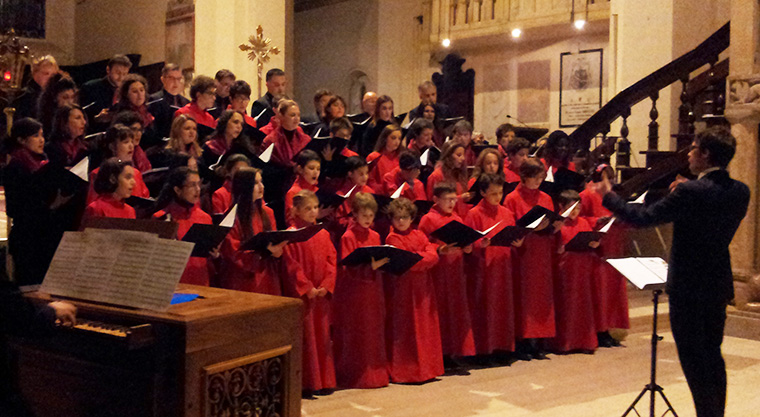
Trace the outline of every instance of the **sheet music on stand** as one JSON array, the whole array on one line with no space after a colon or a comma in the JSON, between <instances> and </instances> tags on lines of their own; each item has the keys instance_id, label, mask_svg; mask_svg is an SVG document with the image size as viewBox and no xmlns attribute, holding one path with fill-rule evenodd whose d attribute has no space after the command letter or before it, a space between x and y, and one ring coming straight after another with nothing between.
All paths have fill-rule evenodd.
<instances>
[{"instance_id":1,"label":"sheet music on stand","mask_svg":"<svg viewBox=\"0 0 760 417\"><path fill-rule=\"evenodd\" d=\"M661 258L657 257L633 257L631 258L607 259L607 262L623 275L634 285L641 290L646 289L656 289L662 286L667 282L668 266L667 262Z\"/></svg>"},{"instance_id":2,"label":"sheet music on stand","mask_svg":"<svg viewBox=\"0 0 760 417\"><path fill-rule=\"evenodd\" d=\"M162 239L152 233L122 230L88 229L82 232L66 232L57 249L40 290L49 294L130 307L163 311L169 307L174 291L186 266L194 245L190 242Z\"/></svg>"}]
</instances>

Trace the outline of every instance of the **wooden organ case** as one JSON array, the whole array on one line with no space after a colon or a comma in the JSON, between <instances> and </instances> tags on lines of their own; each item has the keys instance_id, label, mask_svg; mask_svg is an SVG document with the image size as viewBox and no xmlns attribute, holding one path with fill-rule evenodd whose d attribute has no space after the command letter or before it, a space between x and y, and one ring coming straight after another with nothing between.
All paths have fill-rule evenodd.
<instances>
[{"instance_id":1,"label":"wooden organ case","mask_svg":"<svg viewBox=\"0 0 760 417\"><path fill-rule=\"evenodd\" d=\"M299 416L301 396L302 307L300 300L180 284L177 292L199 294L201 298L172 306L164 312L122 308L80 301L72 301L78 308L78 327L60 328L53 337L41 339L14 339L11 344L14 370L18 387L33 414L40 416L182 416L190 417L223 416ZM40 293L32 293L27 296L39 303L50 302L50 296Z\"/></svg>"}]
</instances>

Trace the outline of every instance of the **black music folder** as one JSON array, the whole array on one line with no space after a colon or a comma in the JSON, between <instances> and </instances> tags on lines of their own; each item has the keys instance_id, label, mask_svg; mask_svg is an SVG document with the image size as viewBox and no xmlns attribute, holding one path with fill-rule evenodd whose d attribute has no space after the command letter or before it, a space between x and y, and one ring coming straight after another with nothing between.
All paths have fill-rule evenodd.
<instances>
[{"instance_id":1,"label":"black music folder","mask_svg":"<svg viewBox=\"0 0 760 417\"><path fill-rule=\"evenodd\" d=\"M348 144L349 141L342 138L336 137L315 137L310 141L308 143L304 149L308 149L312 150L322 157L322 151L328 146L332 147L333 151L333 159L339 155Z\"/></svg>"},{"instance_id":2,"label":"black music folder","mask_svg":"<svg viewBox=\"0 0 760 417\"><path fill-rule=\"evenodd\" d=\"M447 224L432 232L431 236L443 242L448 245L454 244L455 246L460 248L468 246L487 235L490 231L499 224L495 225L487 230L482 232L474 229L456 220L452 220Z\"/></svg>"},{"instance_id":3,"label":"black music folder","mask_svg":"<svg viewBox=\"0 0 760 417\"><path fill-rule=\"evenodd\" d=\"M231 228L222 226L196 223L191 226L187 233L183 236L182 241L196 243L190 257L204 257L208 256L209 252L220 245L227 235Z\"/></svg>"},{"instance_id":4,"label":"black music folder","mask_svg":"<svg viewBox=\"0 0 760 417\"><path fill-rule=\"evenodd\" d=\"M321 188L315 193L319 201L319 207L329 208L331 207L336 208L342 205L352 194L356 187L355 185L351 190L344 195Z\"/></svg>"},{"instance_id":5,"label":"black music folder","mask_svg":"<svg viewBox=\"0 0 760 417\"><path fill-rule=\"evenodd\" d=\"M576 234L565 246L565 251L578 252L585 252L592 251L595 249L588 246L592 242L597 242L601 240L603 233L599 231L584 231Z\"/></svg>"},{"instance_id":6,"label":"black music folder","mask_svg":"<svg viewBox=\"0 0 760 417\"><path fill-rule=\"evenodd\" d=\"M512 246L512 242L523 238L533 231L533 228L529 227L511 226L507 226L498 233L491 238L491 246L500 246L507 247Z\"/></svg>"},{"instance_id":7,"label":"black music folder","mask_svg":"<svg viewBox=\"0 0 760 417\"><path fill-rule=\"evenodd\" d=\"M156 200L152 198L145 198L133 195L126 199L125 203L136 209L147 210L153 208L156 202Z\"/></svg>"},{"instance_id":8,"label":"black music folder","mask_svg":"<svg viewBox=\"0 0 760 417\"><path fill-rule=\"evenodd\" d=\"M549 221L550 224L556 221L563 221L565 218L558 214L546 208L539 205L535 205L531 210L516 221L516 225L522 227L529 227L533 223L545 216Z\"/></svg>"},{"instance_id":9,"label":"black music folder","mask_svg":"<svg viewBox=\"0 0 760 417\"><path fill-rule=\"evenodd\" d=\"M389 258L389 262L378 269L393 275L399 276L405 273L421 260L423 257L415 253L397 248L391 245L383 245L381 246L370 246L359 248L354 251L343 259L339 265L348 266L370 265L373 258L377 261L385 258Z\"/></svg>"},{"instance_id":10,"label":"black music folder","mask_svg":"<svg viewBox=\"0 0 760 417\"><path fill-rule=\"evenodd\" d=\"M266 252L269 244L275 245L285 241L291 243L295 243L307 241L323 229L323 224L317 224L293 230L271 231L260 232L241 245L240 250L250 250L262 252Z\"/></svg>"}]
</instances>

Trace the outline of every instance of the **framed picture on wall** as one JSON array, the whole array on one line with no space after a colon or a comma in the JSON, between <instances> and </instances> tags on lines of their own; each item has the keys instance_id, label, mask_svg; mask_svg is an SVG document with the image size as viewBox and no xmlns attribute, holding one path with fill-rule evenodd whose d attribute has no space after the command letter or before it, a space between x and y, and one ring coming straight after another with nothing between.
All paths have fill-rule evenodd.
<instances>
[{"instance_id":1,"label":"framed picture on wall","mask_svg":"<svg viewBox=\"0 0 760 417\"><path fill-rule=\"evenodd\" d=\"M601 108L602 94L602 49L591 49L589 50L582 50L577 53L565 52L560 54L560 100L559 123L560 127L574 127L580 125Z\"/></svg>"}]
</instances>

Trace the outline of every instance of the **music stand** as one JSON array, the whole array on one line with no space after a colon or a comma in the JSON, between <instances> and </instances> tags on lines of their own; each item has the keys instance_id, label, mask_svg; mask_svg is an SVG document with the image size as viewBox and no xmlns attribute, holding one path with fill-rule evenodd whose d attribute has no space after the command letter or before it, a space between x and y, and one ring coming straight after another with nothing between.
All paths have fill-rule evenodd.
<instances>
[{"instance_id":1,"label":"music stand","mask_svg":"<svg viewBox=\"0 0 760 417\"><path fill-rule=\"evenodd\" d=\"M637 416L641 416L635 407L648 391L650 395L650 417L655 417L655 408L657 393L661 396L668 408L662 416L670 412L674 417L678 416L665 394L663 387L659 386L656 381L657 349L657 344L664 338L657 334L657 324L659 296L663 293L662 288L667 279L667 263L660 258L642 258L607 259L607 261L633 284L641 290L651 289L653 296L653 322L651 340L650 373L650 380L621 417L626 417L633 411Z\"/></svg>"}]
</instances>

